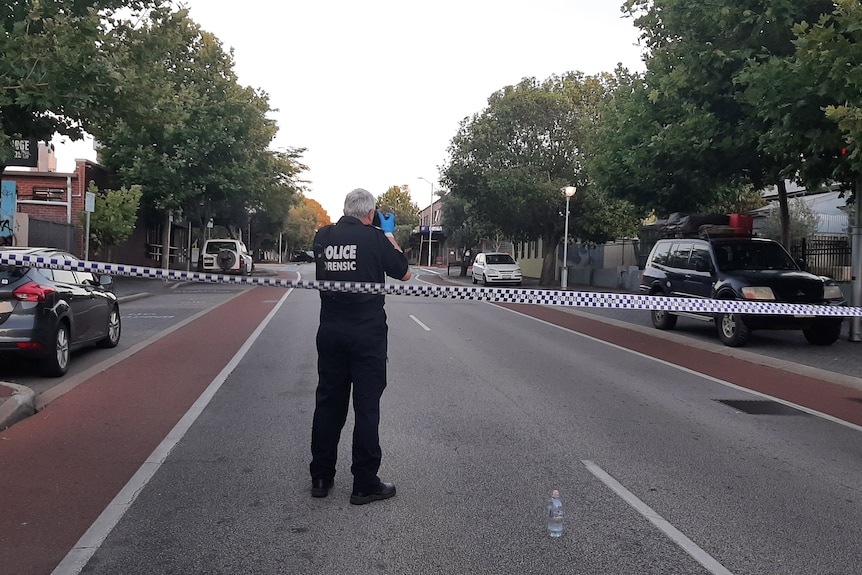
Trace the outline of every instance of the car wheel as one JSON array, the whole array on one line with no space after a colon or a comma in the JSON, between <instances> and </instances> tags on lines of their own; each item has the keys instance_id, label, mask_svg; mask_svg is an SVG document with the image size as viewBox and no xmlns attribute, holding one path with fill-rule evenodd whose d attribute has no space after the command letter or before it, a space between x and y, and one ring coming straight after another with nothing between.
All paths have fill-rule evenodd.
<instances>
[{"instance_id":1,"label":"car wheel","mask_svg":"<svg viewBox=\"0 0 862 575\"><path fill-rule=\"evenodd\" d=\"M651 319L655 328L662 330L670 330L675 327L679 316L672 314L665 310L651 310Z\"/></svg>"},{"instance_id":2,"label":"car wheel","mask_svg":"<svg viewBox=\"0 0 862 575\"><path fill-rule=\"evenodd\" d=\"M68 326L62 322L56 328L53 340L52 352L46 359L43 369L46 376L53 377L59 377L63 375L67 372L70 355L69 332Z\"/></svg>"},{"instance_id":3,"label":"car wheel","mask_svg":"<svg viewBox=\"0 0 862 575\"><path fill-rule=\"evenodd\" d=\"M121 321L118 308L115 306L111 311L108 319L107 330L107 336L103 339L98 341L96 345L102 348L112 348L117 346L119 342L121 333Z\"/></svg>"},{"instance_id":4,"label":"car wheel","mask_svg":"<svg viewBox=\"0 0 862 575\"><path fill-rule=\"evenodd\" d=\"M675 327L679 316L672 314L665 310L651 310L650 314L651 316L651 320L655 328L662 330L670 330ZM658 290L654 290L648 295L656 297L664 296L665 294Z\"/></svg>"},{"instance_id":5,"label":"car wheel","mask_svg":"<svg viewBox=\"0 0 862 575\"><path fill-rule=\"evenodd\" d=\"M487 286L489 285L488 281L487 276L483 274L482 278L483 284L483 285Z\"/></svg>"},{"instance_id":6,"label":"car wheel","mask_svg":"<svg viewBox=\"0 0 862 575\"><path fill-rule=\"evenodd\" d=\"M837 341L840 336L841 330L841 322L831 322L817 325L811 328L803 329L803 334L805 338L810 344L817 345L830 345Z\"/></svg>"},{"instance_id":7,"label":"car wheel","mask_svg":"<svg viewBox=\"0 0 862 575\"><path fill-rule=\"evenodd\" d=\"M219 251L217 256L218 266L224 271L230 270L236 266L237 260L236 255L232 250L223 249Z\"/></svg>"},{"instance_id":8,"label":"car wheel","mask_svg":"<svg viewBox=\"0 0 862 575\"><path fill-rule=\"evenodd\" d=\"M478 281L475 275L472 275L472 283L477 285Z\"/></svg>"},{"instance_id":9,"label":"car wheel","mask_svg":"<svg viewBox=\"0 0 862 575\"><path fill-rule=\"evenodd\" d=\"M745 324L742 318L739 314L717 314L716 318L716 322L719 338L726 346L733 347L740 347L745 345L751 332L750 328Z\"/></svg>"}]
</instances>

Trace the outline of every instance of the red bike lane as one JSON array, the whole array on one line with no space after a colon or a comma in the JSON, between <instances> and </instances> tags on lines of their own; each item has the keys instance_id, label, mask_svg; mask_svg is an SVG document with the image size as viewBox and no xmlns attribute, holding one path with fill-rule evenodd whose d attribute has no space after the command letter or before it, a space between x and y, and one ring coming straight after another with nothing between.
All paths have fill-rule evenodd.
<instances>
[{"instance_id":1,"label":"red bike lane","mask_svg":"<svg viewBox=\"0 0 862 575\"><path fill-rule=\"evenodd\" d=\"M220 372L284 295L284 289L259 287L243 293L102 372L52 402L37 414L0 433L0 571L5 575L35 575L51 573L80 538Z\"/></svg>"}]
</instances>

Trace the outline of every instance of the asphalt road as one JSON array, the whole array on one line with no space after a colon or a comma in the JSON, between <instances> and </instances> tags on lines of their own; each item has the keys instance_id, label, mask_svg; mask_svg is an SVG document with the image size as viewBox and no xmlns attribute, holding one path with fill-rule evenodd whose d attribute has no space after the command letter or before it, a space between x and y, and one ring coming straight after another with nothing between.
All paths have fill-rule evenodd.
<instances>
[{"instance_id":1,"label":"asphalt road","mask_svg":"<svg viewBox=\"0 0 862 575\"><path fill-rule=\"evenodd\" d=\"M857 573L862 560L862 494L860 424L790 409L782 415L752 415L722 401L765 399L743 388L758 385L766 393L795 392L795 402L843 405L849 419L861 416L862 404L846 400L862 392L698 347L672 344L648 330L625 329L552 310L531 318L528 307L418 298L389 298L390 372L382 410L383 479L395 481L400 492L394 499L361 507L350 506L349 443L351 421L344 431L336 487L326 500L308 497L308 447L315 381L317 293L297 289L276 300L272 291L230 300L236 311L205 316L183 328L200 343L167 345L156 357L170 367L176 392L209 385L218 365L236 361L222 383L210 388L212 400L191 410L162 457L146 457L149 481L125 484L137 498L114 500L116 527L89 541L83 573L304 573L502 573L763 574ZM157 413L176 408L163 394L152 407L143 391L131 406L111 402L87 411L94 429L104 429L103 410L130 410L122 419L142 436ZM246 329L235 314L264 314L268 317L240 346L228 342L200 345L222 323L237 332ZM551 490L559 489L567 512L563 538L549 539L541 513ZM28 441L50 422L51 409L0 434L0 446ZM133 391L146 382L147 363L117 363L109 379ZM117 450L106 460L94 445L86 460L134 472L136 456ZM54 408L54 417L74 415L77 389ZM53 510L60 524L85 506L83 501ZM90 483L81 492L114 496L98 489L99 466L91 465ZM110 432L121 446L130 430L115 422ZM97 386L82 386L81 391L101 396ZM64 494L60 472L52 488ZM77 572L64 564L56 573Z\"/></svg>"},{"instance_id":2,"label":"asphalt road","mask_svg":"<svg viewBox=\"0 0 862 575\"><path fill-rule=\"evenodd\" d=\"M856 378L862 374L862 343L849 341L850 318L846 318L843 323L841 338L831 346L814 346L809 344L799 330L758 330L753 332L746 346L735 351L725 347L718 339L715 326L712 322L680 316L675 330L660 332L652 326L649 311L602 308L571 308L559 307L563 311L592 314L618 322L622 325L637 326L658 337L666 337L671 341L698 345L744 356L755 356L789 362L817 369L821 369ZM465 285L471 285L470 278L445 275L445 279ZM569 288L573 291L595 291L595 287L574 285ZM524 287L536 287L536 280L527 277ZM451 273L458 272L452 267Z\"/></svg>"}]
</instances>

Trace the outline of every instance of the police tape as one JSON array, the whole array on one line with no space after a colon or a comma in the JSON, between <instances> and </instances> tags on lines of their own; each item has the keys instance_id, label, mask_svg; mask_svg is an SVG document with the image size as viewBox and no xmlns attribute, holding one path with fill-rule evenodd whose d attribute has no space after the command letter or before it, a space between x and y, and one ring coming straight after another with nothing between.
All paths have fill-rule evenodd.
<instances>
[{"instance_id":1,"label":"police tape","mask_svg":"<svg viewBox=\"0 0 862 575\"><path fill-rule=\"evenodd\" d=\"M359 293L426 297L507 303L641 310L659 310L672 312L740 314L849 317L862 317L862 307L835 305L792 304L763 301L718 300L615 293L519 288L503 288L350 282L289 280L283 278L239 276L171 270L138 266L63 259L0 251L0 264L22 265L28 263L31 267L85 271L93 273L162 280L233 284L248 286L290 288Z\"/></svg>"}]
</instances>

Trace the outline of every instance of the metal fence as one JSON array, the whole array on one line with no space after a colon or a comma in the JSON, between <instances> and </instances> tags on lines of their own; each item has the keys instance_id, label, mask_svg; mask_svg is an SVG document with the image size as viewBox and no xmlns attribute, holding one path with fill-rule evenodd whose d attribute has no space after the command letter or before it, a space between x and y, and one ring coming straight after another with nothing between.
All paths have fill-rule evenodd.
<instances>
[{"instance_id":1,"label":"metal fence","mask_svg":"<svg viewBox=\"0 0 862 575\"><path fill-rule=\"evenodd\" d=\"M842 235L827 236L822 234L812 238L804 239L791 245L789 251L793 257L801 259L806 263L808 271L820 275L826 275L838 281L846 282L851 280L851 246L849 237Z\"/></svg>"},{"instance_id":2,"label":"metal fence","mask_svg":"<svg viewBox=\"0 0 862 575\"><path fill-rule=\"evenodd\" d=\"M76 229L74 225L61 223L33 218L31 216L29 223L28 245L33 246L53 247L59 249L67 251L74 254L76 243Z\"/></svg>"},{"instance_id":3,"label":"metal fence","mask_svg":"<svg viewBox=\"0 0 862 575\"><path fill-rule=\"evenodd\" d=\"M638 235L639 241L634 242L634 247L637 259L637 265L642 271L645 267L646 261L653 247L662 236L661 229L659 226L654 225L642 227Z\"/></svg>"}]
</instances>

